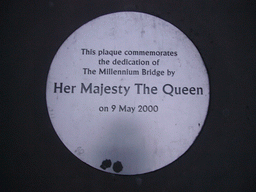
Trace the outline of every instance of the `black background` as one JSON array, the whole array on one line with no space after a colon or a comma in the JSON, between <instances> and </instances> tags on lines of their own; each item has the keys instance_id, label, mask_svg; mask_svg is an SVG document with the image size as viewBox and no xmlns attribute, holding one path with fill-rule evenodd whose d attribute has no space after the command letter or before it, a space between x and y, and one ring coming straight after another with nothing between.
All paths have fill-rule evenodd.
<instances>
[{"instance_id":1,"label":"black background","mask_svg":"<svg viewBox=\"0 0 256 192\"><path fill-rule=\"evenodd\" d=\"M255 31L255 1L236 0L214 1L156 0L109 0L79 0L47 1L41 0L33 1L18 0L1 3L1 69L2 74L1 89L2 110L1 121L1 148L2 170L1 191L253 191L255 187L255 156L256 117L255 96L255 64ZM209 73L211 92L209 112L204 127L192 147L181 157L173 163L155 172L133 176L121 176L102 172L91 167L82 162L67 150L54 131L48 116L45 98L46 81L49 68L52 60L58 49L67 37L83 24L99 16L117 11L137 11L147 13L161 18L173 24L188 36L199 50Z\"/></svg>"}]
</instances>

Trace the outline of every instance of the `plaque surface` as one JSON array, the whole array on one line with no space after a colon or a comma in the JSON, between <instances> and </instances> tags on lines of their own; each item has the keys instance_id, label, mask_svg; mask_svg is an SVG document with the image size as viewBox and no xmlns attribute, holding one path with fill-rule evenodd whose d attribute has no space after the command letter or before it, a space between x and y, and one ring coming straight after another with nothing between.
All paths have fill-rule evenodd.
<instances>
[{"instance_id":1,"label":"plaque surface","mask_svg":"<svg viewBox=\"0 0 256 192\"><path fill-rule=\"evenodd\" d=\"M198 135L206 118L209 100L209 84L207 72L199 52L190 40L178 29L171 24L161 19L144 13L130 12L120 12L102 16L87 23L78 29L61 45L52 62L48 76L46 96L49 115L53 126L60 139L71 152L81 160L94 168L107 172L128 175L147 173L161 168L173 162L188 150Z\"/></svg>"}]
</instances>

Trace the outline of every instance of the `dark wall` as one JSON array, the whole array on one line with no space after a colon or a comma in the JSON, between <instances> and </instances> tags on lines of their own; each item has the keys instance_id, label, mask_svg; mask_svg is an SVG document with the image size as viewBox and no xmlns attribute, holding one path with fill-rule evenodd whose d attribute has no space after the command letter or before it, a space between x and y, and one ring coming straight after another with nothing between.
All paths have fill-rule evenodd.
<instances>
[{"instance_id":1,"label":"dark wall","mask_svg":"<svg viewBox=\"0 0 256 192\"><path fill-rule=\"evenodd\" d=\"M1 46L2 90L1 95L3 112L1 116L2 184L2 191L171 191L255 191L255 164L256 160L255 149L256 127L255 84L255 39L255 2L247 0L205 1L197 0L189 1L181 0L177 1L171 0L94 0L32 1L20 0L1 3ZM85 164L68 151L59 139L54 130L49 119L45 99L45 94L47 74L52 60L59 47L72 32L87 22L99 16L118 11L138 11L148 13L161 18L173 24L187 35L197 47L202 56L209 73L211 92L211 97L209 111L204 127L192 147L180 158L173 163L155 172L136 176L121 176L104 173Z\"/></svg>"}]
</instances>

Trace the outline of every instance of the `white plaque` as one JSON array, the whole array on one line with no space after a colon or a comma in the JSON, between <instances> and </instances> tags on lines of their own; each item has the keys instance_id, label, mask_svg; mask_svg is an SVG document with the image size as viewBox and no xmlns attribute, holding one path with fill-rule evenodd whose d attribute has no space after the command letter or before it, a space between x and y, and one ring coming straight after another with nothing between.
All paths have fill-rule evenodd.
<instances>
[{"instance_id":1,"label":"white plaque","mask_svg":"<svg viewBox=\"0 0 256 192\"><path fill-rule=\"evenodd\" d=\"M48 77L46 95L49 114L54 129L66 147L78 158L92 167L106 172L127 175L141 174L157 170L173 162L188 150L198 135L201 129L207 114L209 99L209 84L207 72L199 52L193 44L181 31L171 24L159 18L144 13L130 12L119 12L102 16L87 23L78 29L61 45L52 62Z\"/></svg>"}]
</instances>

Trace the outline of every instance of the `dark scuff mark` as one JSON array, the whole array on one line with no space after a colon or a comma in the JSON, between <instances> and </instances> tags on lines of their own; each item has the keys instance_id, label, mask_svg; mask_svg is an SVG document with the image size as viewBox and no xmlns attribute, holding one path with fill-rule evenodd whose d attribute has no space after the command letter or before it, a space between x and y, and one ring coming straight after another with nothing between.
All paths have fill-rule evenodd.
<instances>
[{"instance_id":1,"label":"dark scuff mark","mask_svg":"<svg viewBox=\"0 0 256 192\"><path fill-rule=\"evenodd\" d=\"M139 186L141 186L142 182L142 179L139 177L134 178L136 179L136 184Z\"/></svg>"},{"instance_id":2,"label":"dark scuff mark","mask_svg":"<svg viewBox=\"0 0 256 192\"><path fill-rule=\"evenodd\" d=\"M145 30L143 28L141 31L141 35L142 39L144 34L145 34Z\"/></svg>"},{"instance_id":3,"label":"dark scuff mark","mask_svg":"<svg viewBox=\"0 0 256 192\"><path fill-rule=\"evenodd\" d=\"M113 166L113 170L118 173L121 171L122 171L123 167L120 161L118 161L114 163Z\"/></svg>"},{"instance_id":4,"label":"dark scuff mark","mask_svg":"<svg viewBox=\"0 0 256 192\"><path fill-rule=\"evenodd\" d=\"M78 147L75 151L76 154L79 155L80 155L84 153L84 149L83 151L82 147Z\"/></svg>"},{"instance_id":5,"label":"dark scuff mark","mask_svg":"<svg viewBox=\"0 0 256 192\"><path fill-rule=\"evenodd\" d=\"M107 168L111 167L112 163L111 160L107 159L103 161L100 167L105 170Z\"/></svg>"}]
</instances>

